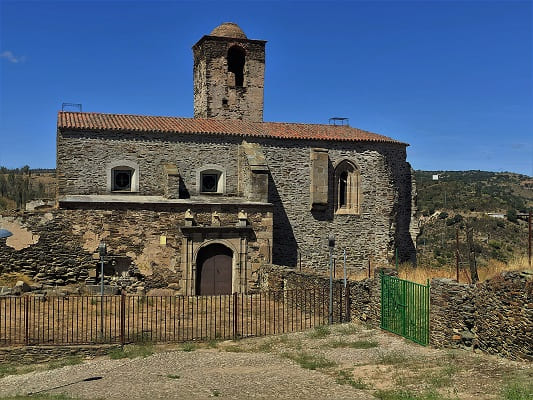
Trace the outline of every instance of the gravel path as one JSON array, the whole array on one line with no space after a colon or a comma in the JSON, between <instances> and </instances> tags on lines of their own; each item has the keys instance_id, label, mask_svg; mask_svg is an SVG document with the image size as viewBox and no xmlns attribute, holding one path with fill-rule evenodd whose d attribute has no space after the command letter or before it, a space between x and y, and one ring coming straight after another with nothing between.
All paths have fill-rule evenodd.
<instances>
[{"instance_id":1,"label":"gravel path","mask_svg":"<svg viewBox=\"0 0 533 400\"><path fill-rule=\"evenodd\" d=\"M182 345L159 347L157 353L145 358L111 360L106 357L91 359L79 364L46 371L46 364L32 372L21 375L11 375L0 379L0 398L11 395L36 393L55 394L63 393L80 399L206 399L214 397L229 399L330 399L376 400L373 394L381 390L406 390L422 394L428 391L437 391L447 398L458 398L462 400L499 399L502 388L516 378L524 384L533 381L533 363L517 361L460 350L446 350L420 346L389 333L355 324L351 324L320 331L316 330L291 334L216 343L216 349L207 345L191 344L188 350ZM300 354L331 362L331 366L316 370L305 369L287 357L297 359Z\"/></svg>"},{"instance_id":2,"label":"gravel path","mask_svg":"<svg viewBox=\"0 0 533 400\"><path fill-rule=\"evenodd\" d=\"M295 365L290 361L273 355L260 353L230 353L197 350L193 352L184 352L174 351L155 354L149 357L130 360L113 360L105 359L93 360L80 365L70 366L55 370L8 376L0 380L0 397L9 395L34 393L44 391L43 393L64 393L86 399L110 398L145 399L206 399L214 397L229 399L269 399L280 398L303 399L374 399L374 397L347 385L339 385L331 378L321 372L303 369ZM79 381L100 375L103 379L86 382Z\"/></svg>"}]
</instances>

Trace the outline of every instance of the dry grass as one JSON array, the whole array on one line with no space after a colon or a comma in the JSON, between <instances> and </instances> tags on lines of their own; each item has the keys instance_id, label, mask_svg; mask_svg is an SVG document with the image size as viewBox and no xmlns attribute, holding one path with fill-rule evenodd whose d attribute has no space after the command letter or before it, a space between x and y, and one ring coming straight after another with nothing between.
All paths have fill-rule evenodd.
<instances>
[{"instance_id":1,"label":"dry grass","mask_svg":"<svg viewBox=\"0 0 533 400\"><path fill-rule=\"evenodd\" d=\"M21 273L15 272L11 272L13 273L5 273L0 275L0 286L5 286L14 287L17 282L18 281L22 281L29 285L33 284L34 283L30 277Z\"/></svg>"},{"instance_id":2,"label":"dry grass","mask_svg":"<svg viewBox=\"0 0 533 400\"><path fill-rule=\"evenodd\" d=\"M415 268L409 263L404 263L399 265L399 276L400 278L424 284L429 280L436 278L443 278L456 279L456 266L446 266L439 268L435 268L427 266L418 266ZM522 256L513 258L508 264L494 259L490 260L487 266L478 266L478 275L481 282L494 277L505 271L510 271L525 270L529 269L527 256ZM463 283L471 283L469 268L461 265L459 273L459 281Z\"/></svg>"}]
</instances>

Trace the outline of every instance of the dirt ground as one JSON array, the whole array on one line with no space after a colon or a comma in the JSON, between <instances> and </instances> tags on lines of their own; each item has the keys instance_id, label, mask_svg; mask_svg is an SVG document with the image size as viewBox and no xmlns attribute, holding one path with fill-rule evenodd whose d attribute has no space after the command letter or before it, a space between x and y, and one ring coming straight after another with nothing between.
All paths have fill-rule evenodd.
<instances>
[{"instance_id":1,"label":"dirt ground","mask_svg":"<svg viewBox=\"0 0 533 400\"><path fill-rule=\"evenodd\" d=\"M27 398L136 399L206 399L214 397L229 399L433 399L533 399L533 363L514 361L464 350L444 350L420 346L397 336L356 324L346 324L330 327L320 327L306 332L225 342L196 343L152 348L148 346L127 346L123 352L117 352L113 357L141 357L112 359L108 357L79 360L80 364L51 369L46 365L32 367L33 372L18 366L16 374L6 376L0 379L0 398L32 394Z\"/></svg>"}]
</instances>

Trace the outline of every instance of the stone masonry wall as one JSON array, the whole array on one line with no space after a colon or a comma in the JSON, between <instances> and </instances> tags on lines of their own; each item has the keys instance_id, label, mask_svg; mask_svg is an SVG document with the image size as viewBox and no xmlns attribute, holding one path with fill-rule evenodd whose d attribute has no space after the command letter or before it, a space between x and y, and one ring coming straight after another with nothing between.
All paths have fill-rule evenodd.
<instances>
[{"instance_id":1,"label":"stone masonry wall","mask_svg":"<svg viewBox=\"0 0 533 400\"><path fill-rule=\"evenodd\" d=\"M459 284L449 279L433 279L431 283L430 298L430 344L439 347L452 347L477 348L490 354L496 354L513 359L533 360L533 343L531 339L533 331L533 274L529 272L514 272L505 272L494 278L476 285ZM350 291L350 312L352 320L361 320L373 326L380 326L380 269L376 269L373 278L360 281L348 281L347 287ZM285 268L271 266L261 269L260 282L265 289L275 290L292 289L318 289L328 296L329 281L327 277L301 273ZM383 273L395 275L395 270L383 269ZM335 288L342 284L342 280L335 280Z\"/></svg>"},{"instance_id":2,"label":"stone masonry wall","mask_svg":"<svg viewBox=\"0 0 533 400\"><path fill-rule=\"evenodd\" d=\"M299 272L285 267L265 265L259 272L259 282L263 290L316 290L317 296L316 303L328 305L329 299L329 278L324 276ZM350 305L349 305L351 320L360 320L374 327L380 326L380 302L381 290L379 277L382 272L388 275L396 276L396 271L388 268L377 268L372 278L356 281L347 280L347 288L350 293ZM340 279L333 279L334 293L334 314L339 315L339 309L345 307L345 300L344 281Z\"/></svg>"},{"instance_id":3,"label":"stone masonry wall","mask_svg":"<svg viewBox=\"0 0 533 400\"><path fill-rule=\"evenodd\" d=\"M13 363L25 365L37 363L43 363L53 361L63 357L70 357L74 356L89 357L103 356L109 354L112 350L120 348L120 345L95 345L91 346L30 346L18 347L0 348L0 364L5 363Z\"/></svg>"},{"instance_id":4,"label":"stone masonry wall","mask_svg":"<svg viewBox=\"0 0 533 400\"><path fill-rule=\"evenodd\" d=\"M295 266L301 258L303 264L310 268L325 269L327 262L327 236L332 233L336 235L338 257L346 247L348 269L364 268L370 256L374 263L386 264L394 256L394 248L398 247L401 260L412 259L415 250L410 230L413 188L410 165L406 162L405 146L383 143L338 142L249 138L248 143L260 145L268 166L268 201L274 205L273 262L280 265ZM120 159L136 162L139 167L139 194L164 196L163 165L173 164L179 171L185 192L194 197L197 193L197 170L208 164L216 164L226 169L226 197L241 197L244 183L238 184L245 174L241 170L244 164L238 148L243 139L231 136L172 134L137 134L109 132L96 133L82 132L58 132L58 163L57 167L59 195L106 194L106 165ZM362 202L360 215L334 215L334 166L344 159L352 160L360 170L362 183ZM328 205L321 210L311 210L311 167L310 162L311 148L323 148L328 152L329 172Z\"/></svg>"},{"instance_id":5,"label":"stone masonry wall","mask_svg":"<svg viewBox=\"0 0 533 400\"><path fill-rule=\"evenodd\" d=\"M500 354L510 358L519 358L533 361L533 274L529 272L507 272L489 281L484 282L476 286L475 307L476 311L475 320L476 338L480 349L491 354Z\"/></svg>"},{"instance_id":6,"label":"stone masonry wall","mask_svg":"<svg viewBox=\"0 0 533 400\"><path fill-rule=\"evenodd\" d=\"M261 123L263 119L263 103L265 56L265 42L256 40L240 39L206 36L193 46L194 60L194 117L199 118L242 119ZM227 58L228 50L233 46L237 46L244 50L245 55L244 74L243 87L236 87L233 74L228 72L228 63Z\"/></svg>"},{"instance_id":7,"label":"stone masonry wall","mask_svg":"<svg viewBox=\"0 0 533 400\"><path fill-rule=\"evenodd\" d=\"M222 138L212 135L197 136L189 135L136 134L107 132L103 133L63 132L58 135L57 170L59 196L70 195L94 195L107 194L107 184L106 167L113 162L123 160L136 162L139 166L139 195L165 196L164 168L168 164L176 165L186 190L191 195L197 195L197 170L207 165L215 164L226 169L226 195L236 197L238 188L238 146L242 140L232 137Z\"/></svg>"},{"instance_id":8,"label":"stone masonry wall","mask_svg":"<svg viewBox=\"0 0 533 400\"><path fill-rule=\"evenodd\" d=\"M18 232L10 238L0 240L0 273L20 271L38 283L50 286L80 283L85 281L97 267L98 257L96 250L100 241L104 240L108 248L106 260L106 275L119 279L123 275L133 281L133 287L160 288L169 287L180 292L179 282L184 278L180 266L181 249L183 236L179 228L185 225L184 217L186 209L191 208L196 214L197 225L209 226L212 221L212 205L134 205L130 204L112 205L104 204L87 206L79 204L73 209L62 209L44 213L39 212L2 215L1 220L29 233L34 239L18 245L17 241L22 235ZM254 232L248 247L248 265L258 265L269 260L269 254L261 249L270 248L271 211L269 206L246 206L248 220ZM235 226L238 222L238 213L244 207L239 204L215 206L221 226ZM161 243L161 236L165 236L165 244Z\"/></svg>"},{"instance_id":9,"label":"stone masonry wall","mask_svg":"<svg viewBox=\"0 0 533 400\"><path fill-rule=\"evenodd\" d=\"M475 323L475 286L458 283L450 279L433 279L430 284L430 342L435 345L445 347L472 346L474 336L473 332Z\"/></svg>"},{"instance_id":10,"label":"stone masonry wall","mask_svg":"<svg viewBox=\"0 0 533 400\"><path fill-rule=\"evenodd\" d=\"M385 264L393 257L395 245L399 247L401 260L409 259L415 250L408 230L411 217L411 174L409 164L405 162L405 150L403 146L383 144L304 141L279 141L267 139L260 141L271 172L269 201L274 204L274 247L273 262L280 265L297 266L300 253L304 266L323 270L327 268L327 238L331 233L336 236L336 255L340 258L346 247L348 269L364 268L370 256L375 263ZM344 159L352 160L360 170L362 183L362 199L360 215L334 215L334 167ZM329 177L328 206L322 210L311 210L310 197L311 177L311 149L317 147L327 149L329 158Z\"/></svg>"}]
</instances>

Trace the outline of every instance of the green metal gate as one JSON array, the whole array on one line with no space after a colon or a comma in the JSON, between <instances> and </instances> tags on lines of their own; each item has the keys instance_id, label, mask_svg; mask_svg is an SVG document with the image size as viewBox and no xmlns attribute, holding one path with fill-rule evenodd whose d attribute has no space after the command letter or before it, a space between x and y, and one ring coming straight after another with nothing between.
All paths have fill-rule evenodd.
<instances>
[{"instance_id":1,"label":"green metal gate","mask_svg":"<svg viewBox=\"0 0 533 400\"><path fill-rule=\"evenodd\" d=\"M405 280L392 276L388 276L381 273L381 322L380 327L385 330L398 334L417 343L424 345L429 344L429 327L430 287L429 282L425 285Z\"/></svg>"}]
</instances>

